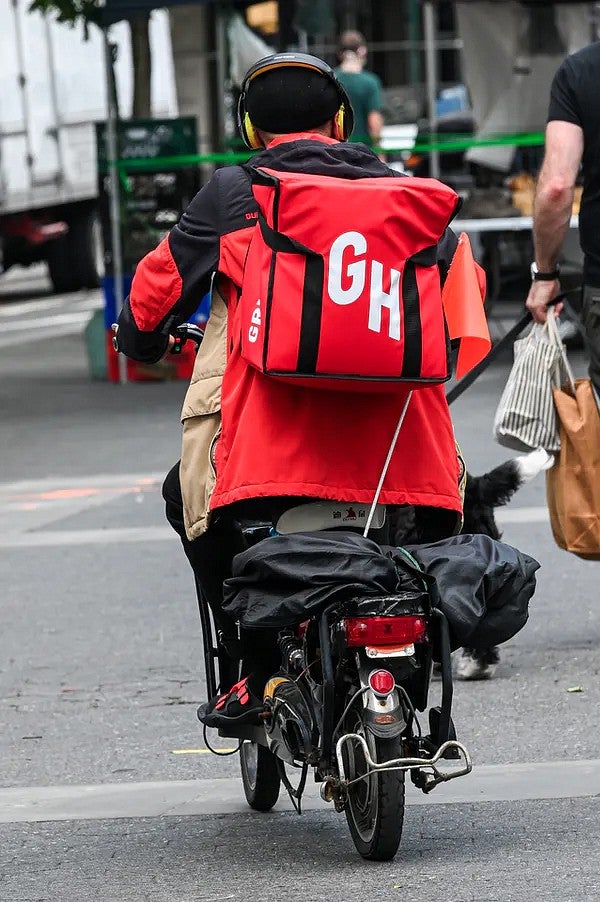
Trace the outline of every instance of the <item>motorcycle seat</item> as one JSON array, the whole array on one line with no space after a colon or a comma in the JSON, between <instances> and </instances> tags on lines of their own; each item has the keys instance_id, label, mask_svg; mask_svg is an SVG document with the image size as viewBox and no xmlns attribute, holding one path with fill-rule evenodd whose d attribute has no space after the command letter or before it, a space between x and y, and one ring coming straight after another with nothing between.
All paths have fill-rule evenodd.
<instances>
[{"instance_id":1,"label":"motorcycle seat","mask_svg":"<svg viewBox=\"0 0 600 902\"><path fill-rule=\"evenodd\" d=\"M364 527L367 521L371 505L346 502L324 501L318 501L301 504L290 508L280 515L275 525L276 531L281 534L288 534L298 532L308 532L334 528L345 529L353 529ZM371 525L371 529L379 529L384 525L386 518L386 506L377 503Z\"/></svg>"}]
</instances>

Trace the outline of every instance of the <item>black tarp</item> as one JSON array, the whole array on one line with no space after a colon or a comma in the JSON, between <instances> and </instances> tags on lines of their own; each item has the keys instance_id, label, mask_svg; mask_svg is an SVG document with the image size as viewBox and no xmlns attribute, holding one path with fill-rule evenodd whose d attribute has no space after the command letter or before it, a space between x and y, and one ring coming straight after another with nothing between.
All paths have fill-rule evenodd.
<instances>
[{"instance_id":1,"label":"black tarp","mask_svg":"<svg viewBox=\"0 0 600 902\"><path fill-rule=\"evenodd\" d=\"M421 605L425 587L401 549L390 546L378 546L374 541L357 534L331 530L317 533L298 533L267 538L235 557L233 561L233 576L224 582L224 610L245 628L285 628L317 615L327 607L357 598L402 595ZM489 647L508 640L524 626L528 617L528 605L535 589L538 562L511 546L482 535L460 535L434 543L406 546L429 579L433 578L436 585L432 599L444 613L449 623L452 649L462 646Z\"/></svg>"},{"instance_id":2,"label":"black tarp","mask_svg":"<svg viewBox=\"0 0 600 902\"><path fill-rule=\"evenodd\" d=\"M224 582L224 610L246 628L284 628L321 613L329 605L356 597L390 596L398 590L399 574L394 561L384 555L375 542L356 533L334 530L328 532L298 533L267 538L235 557L232 568L233 576ZM423 586L417 586L418 595L423 595Z\"/></svg>"},{"instance_id":3,"label":"black tarp","mask_svg":"<svg viewBox=\"0 0 600 902\"><path fill-rule=\"evenodd\" d=\"M406 546L427 574L435 578L439 595L439 605L448 619L453 647L465 646L479 648L487 648L502 643L513 637L525 624L528 618L528 604L534 593L536 582L535 574L540 565L536 560L508 544L480 534L476 535L464 534L429 544Z\"/></svg>"}]
</instances>

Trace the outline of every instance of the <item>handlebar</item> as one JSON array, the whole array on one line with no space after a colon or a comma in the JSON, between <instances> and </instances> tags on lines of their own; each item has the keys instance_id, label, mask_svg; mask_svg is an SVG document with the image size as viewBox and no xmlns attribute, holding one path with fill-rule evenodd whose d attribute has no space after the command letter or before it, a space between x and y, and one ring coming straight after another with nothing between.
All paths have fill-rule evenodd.
<instances>
[{"instance_id":1,"label":"handlebar","mask_svg":"<svg viewBox=\"0 0 600 902\"><path fill-rule=\"evenodd\" d=\"M174 340L174 345L170 348L169 353L175 355L180 354L187 341L191 340L195 343L197 351L204 337L204 330L194 323L184 323L177 327L171 334ZM121 350L118 339L118 333L119 327L117 323L113 323L111 328L113 333L112 344L114 349L118 354Z\"/></svg>"},{"instance_id":2,"label":"handlebar","mask_svg":"<svg viewBox=\"0 0 600 902\"><path fill-rule=\"evenodd\" d=\"M196 350L198 349L204 337L204 330L196 324L190 323L183 323L172 333L175 343L170 350L170 354L179 354L189 339L196 344Z\"/></svg>"}]
</instances>

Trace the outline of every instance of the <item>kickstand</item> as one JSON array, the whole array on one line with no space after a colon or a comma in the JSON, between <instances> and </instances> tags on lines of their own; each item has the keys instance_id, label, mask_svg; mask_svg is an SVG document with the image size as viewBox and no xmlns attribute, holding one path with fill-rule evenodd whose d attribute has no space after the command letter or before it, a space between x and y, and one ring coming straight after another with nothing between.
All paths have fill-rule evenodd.
<instances>
[{"instance_id":1,"label":"kickstand","mask_svg":"<svg viewBox=\"0 0 600 902\"><path fill-rule=\"evenodd\" d=\"M277 757L276 762L280 778L289 795L291 801L294 808L299 815L302 814L302 809L301 802L306 783L308 771L308 764L304 763L302 769L299 785L295 788L291 785L286 772L284 762Z\"/></svg>"}]
</instances>

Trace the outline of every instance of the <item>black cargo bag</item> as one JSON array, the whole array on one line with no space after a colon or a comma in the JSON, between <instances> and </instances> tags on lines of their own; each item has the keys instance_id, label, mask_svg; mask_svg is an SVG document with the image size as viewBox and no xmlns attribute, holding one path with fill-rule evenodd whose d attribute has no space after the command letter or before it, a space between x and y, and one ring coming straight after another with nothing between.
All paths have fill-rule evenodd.
<instances>
[{"instance_id":1,"label":"black cargo bag","mask_svg":"<svg viewBox=\"0 0 600 902\"><path fill-rule=\"evenodd\" d=\"M429 603L428 594L422 578L406 558L399 554L393 559L385 554L377 543L356 533L335 530L330 532L298 533L269 537L233 558L233 576L224 582L224 610L245 629L260 628L284 629L320 614L331 605L339 603L349 615L353 611L358 599L373 598L386 599L383 610L378 602L371 613L390 613L389 598L393 595L401 607L409 605L411 609L426 610Z\"/></svg>"},{"instance_id":2,"label":"black cargo bag","mask_svg":"<svg viewBox=\"0 0 600 902\"><path fill-rule=\"evenodd\" d=\"M406 546L425 572L435 578L439 595L437 603L449 622L452 649L464 646L479 648L488 648L506 641L514 636L527 622L529 602L535 592L536 580L535 574L540 565L535 559L511 546L481 534L475 535L463 534L429 544Z\"/></svg>"}]
</instances>

